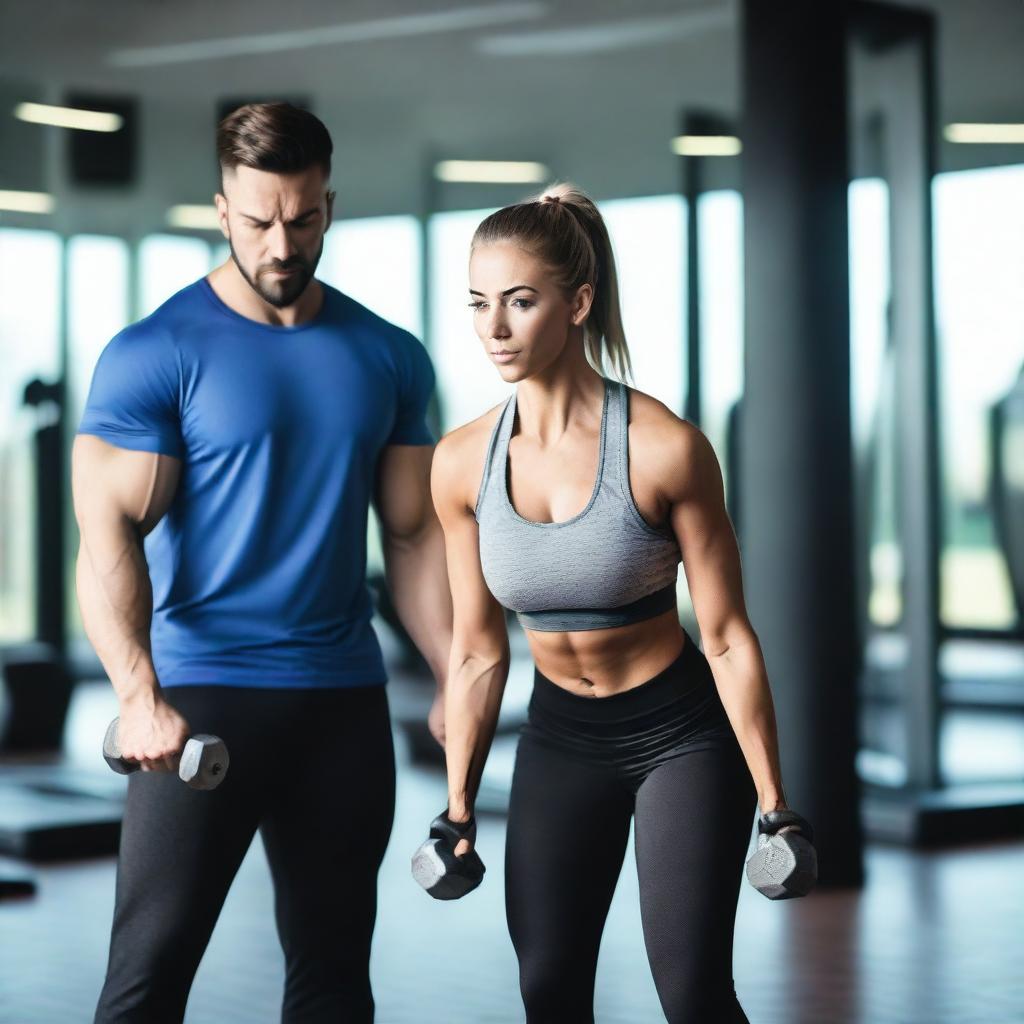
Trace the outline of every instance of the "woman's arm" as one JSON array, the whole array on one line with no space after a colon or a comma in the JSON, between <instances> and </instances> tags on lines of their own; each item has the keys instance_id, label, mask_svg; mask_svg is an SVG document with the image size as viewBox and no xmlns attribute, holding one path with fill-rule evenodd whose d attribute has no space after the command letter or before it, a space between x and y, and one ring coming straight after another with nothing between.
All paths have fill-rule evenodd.
<instances>
[{"instance_id":1,"label":"woman's arm","mask_svg":"<svg viewBox=\"0 0 1024 1024\"><path fill-rule=\"evenodd\" d=\"M470 436L449 435L441 441L435 451L431 475L432 498L444 532L448 573L453 609L453 633L445 701L445 744L449 791L448 815L453 822L465 822L472 815L480 779L493 736L509 666L509 644L503 609L489 592L480 565L478 527L467 496L469 470L475 468L477 460L466 458L462 450ZM455 851L460 854L468 847L464 840Z\"/></svg>"},{"instance_id":2,"label":"woman's arm","mask_svg":"<svg viewBox=\"0 0 1024 1024\"><path fill-rule=\"evenodd\" d=\"M722 701L754 781L762 813L786 807L781 774L774 707L761 648L745 609L738 544L725 507L722 477L714 450L703 433L691 424L676 421L672 443L662 449L675 466L666 477L671 523L681 548L685 572L706 655Z\"/></svg>"}]
</instances>

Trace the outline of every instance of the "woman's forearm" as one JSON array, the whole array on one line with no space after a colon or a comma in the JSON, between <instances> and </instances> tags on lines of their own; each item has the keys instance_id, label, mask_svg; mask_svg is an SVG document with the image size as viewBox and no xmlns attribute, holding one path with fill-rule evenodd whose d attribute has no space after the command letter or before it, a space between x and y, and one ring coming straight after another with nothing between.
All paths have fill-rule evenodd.
<instances>
[{"instance_id":1,"label":"woman's forearm","mask_svg":"<svg viewBox=\"0 0 1024 1024\"><path fill-rule=\"evenodd\" d=\"M746 761L755 785L762 814L785 804L779 755L777 726L772 698L761 648L755 635L751 634L749 638L732 644L720 654L707 657L721 699Z\"/></svg>"},{"instance_id":2,"label":"woman's forearm","mask_svg":"<svg viewBox=\"0 0 1024 1024\"><path fill-rule=\"evenodd\" d=\"M465 821L472 815L480 780L495 730L509 667L509 655L507 650L498 657L486 659L478 656L457 657L453 654L445 696L445 741L449 794L448 814L453 821Z\"/></svg>"}]
</instances>

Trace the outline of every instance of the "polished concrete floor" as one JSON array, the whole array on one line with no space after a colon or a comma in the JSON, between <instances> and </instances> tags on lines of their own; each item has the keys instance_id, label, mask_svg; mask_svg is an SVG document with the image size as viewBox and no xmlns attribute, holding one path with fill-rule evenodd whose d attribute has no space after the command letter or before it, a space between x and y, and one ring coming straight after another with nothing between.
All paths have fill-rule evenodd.
<instances>
[{"instance_id":1,"label":"polished concrete floor","mask_svg":"<svg viewBox=\"0 0 1024 1024\"><path fill-rule=\"evenodd\" d=\"M738 911L734 971L737 991L752 1024L1000 1024L1024 1021L1024 843L996 843L924 853L871 845L866 853L867 885L860 891L819 891L804 900L772 904L744 883ZM502 890L503 818L483 818L478 846L489 867L484 886L461 902L442 904L430 900L409 877L409 858L446 795L441 775L412 766L399 735L400 773L395 827L381 876L379 917L372 967L380 1024L477 1024L522 1021L513 952L505 929ZM5 1024L72 1024L89 1020L102 979L113 898L114 860L104 858L36 868L40 891L33 900L0 903L0 1023ZM257 839L236 880L195 983L186 1020L192 1024L269 1024L277 1019L283 972L272 916L272 894L262 849ZM630 856L624 867L604 935L597 983L596 1019L603 1024L643 1024L663 1020L645 958L639 920L635 869ZM81 774L107 771L96 759L94 742L115 709L110 690L103 685L78 689L69 730L69 756Z\"/></svg>"}]
</instances>

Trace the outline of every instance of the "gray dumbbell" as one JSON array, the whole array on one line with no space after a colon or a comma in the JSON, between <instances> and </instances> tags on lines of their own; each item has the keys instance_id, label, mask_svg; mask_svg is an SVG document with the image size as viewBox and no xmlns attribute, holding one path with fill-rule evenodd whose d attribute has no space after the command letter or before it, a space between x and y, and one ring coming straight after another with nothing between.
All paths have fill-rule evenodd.
<instances>
[{"instance_id":1,"label":"gray dumbbell","mask_svg":"<svg viewBox=\"0 0 1024 1024\"><path fill-rule=\"evenodd\" d=\"M758 848L745 865L749 882L769 899L775 900L801 897L810 892L817 879L817 860L813 842L813 829L804 818L790 810L778 810L762 815L758 821ZM787 827L797 829L779 834L779 830Z\"/></svg>"},{"instance_id":2,"label":"gray dumbbell","mask_svg":"<svg viewBox=\"0 0 1024 1024\"><path fill-rule=\"evenodd\" d=\"M412 859L412 873L414 878L432 897L442 900L458 899L474 889L481 883L485 870L482 860L473 849L463 855L456 856L454 850L461 839L468 839L470 843L475 842L476 834L475 820L471 817L467 823L451 822L445 811L431 822L429 837L418 849Z\"/></svg>"},{"instance_id":3,"label":"gray dumbbell","mask_svg":"<svg viewBox=\"0 0 1024 1024\"><path fill-rule=\"evenodd\" d=\"M209 790L216 788L224 778L229 765L229 755L225 744L220 738L206 734L197 734L187 741L181 753L178 772L180 779L194 789ZM103 755L111 769L120 774L129 774L140 769L139 762L122 759L117 737L118 719L114 718L108 727L103 744Z\"/></svg>"}]
</instances>

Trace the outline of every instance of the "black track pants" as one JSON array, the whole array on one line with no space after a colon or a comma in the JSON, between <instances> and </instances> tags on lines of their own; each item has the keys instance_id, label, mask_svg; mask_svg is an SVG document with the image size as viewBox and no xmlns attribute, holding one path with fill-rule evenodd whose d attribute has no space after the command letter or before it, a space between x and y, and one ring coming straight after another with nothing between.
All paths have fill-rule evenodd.
<instances>
[{"instance_id":1,"label":"black track pants","mask_svg":"<svg viewBox=\"0 0 1024 1024\"><path fill-rule=\"evenodd\" d=\"M360 1023L373 1021L374 1004L367 971L376 909L376 875L390 835L394 805L394 756L384 686L322 691L199 686L167 689L168 700L185 716L193 733L206 732L222 736L229 749L230 767L225 781L214 791L196 792L169 773L134 773L130 779L118 867L115 908L107 976L95 1017L97 1024L162 1024L182 1021L190 986L231 883L257 829L262 836L274 883L276 923L286 960L286 979L281 1020L287 1024Z\"/></svg>"},{"instance_id":2,"label":"black track pants","mask_svg":"<svg viewBox=\"0 0 1024 1024\"><path fill-rule=\"evenodd\" d=\"M509 929L519 959L521 990L529 1024L588 1024L592 1022L595 972L602 929L624 857L631 817L635 820L635 842L645 946L662 1006L669 1024L746 1024L746 1017L736 997L732 975L732 946L737 899L756 806L756 791L714 685L706 659L689 637L680 658L652 680L608 699L572 695L537 672L529 716L518 749L512 789L506 851L506 900Z\"/></svg>"}]
</instances>

